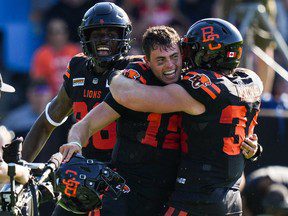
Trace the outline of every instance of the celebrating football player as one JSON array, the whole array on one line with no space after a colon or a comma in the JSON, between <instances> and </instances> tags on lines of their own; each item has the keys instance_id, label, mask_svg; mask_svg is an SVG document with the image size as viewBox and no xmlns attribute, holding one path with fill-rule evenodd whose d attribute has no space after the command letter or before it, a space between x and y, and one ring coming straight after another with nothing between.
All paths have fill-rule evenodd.
<instances>
[{"instance_id":1,"label":"celebrating football player","mask_svg":"<svg viewBox=\"0 0 288 216\"><path fill-rule=\"evenodd\" d=\"M111 72L118 69L124 69L132 58L125 57L128 53L130 49L130 36L132 28L131 23L128 16L123 9L113 3L107 2L102 2L96 4L85 13L79 28L79 34L81 41L83 52L72 58L67 68L64 78L64 83L57 96L47 105L45 110L36 121L25 139L23 149L23 158L29 161L33 161L39 153L54 129L64 123L68 116L73 112L77 122L81 119L94 107L103 101L109 91L108 78ZM111 122L111 124L92 136L89 142L85 143L82 152L85 157L90 158L96 158L100 161L110 161L113 147L116 141L116 126L115 122ZM58 215L64 215L64 213L59 212ZM139 58L133 57L134 60Z\"/></svg>"},{"instance_id":2,"label":"celebrating football player","mask_svg":"<svg viewBox=\"0 0 288 216\"><path fill-rule=\"evenodd\" d=\"M75 152L81 152L80 146L84 146L89 137L94 133L106 125L118 119L117 124L117 140L112 157L112 163L117 168L117 172L127 180L127 184L130 188L130 192L122 195L117 200L113 200L112 196L104 195L101 214L114 216L123 215L156 215L160 213L164 204L173 191L175 182L180 153L180 125L181 117L176 113L165 114L136 112L123 107L115 102L111 95L108 95L105 100L91 111L85 118L73 126L69 133L68 139L68 143L60 147L60 152L64 154L64 158L68 161ZM180 77L182 65L182 60L179 46L180 38L176 31L172 28L164 26L150 27L144 34L142 47L145 54L146 63L140 62L131 63L125 71L125 75L130 78L139 80L142 84L149 85L157 85L161 86L176 82Z\"/></svg>"},{"instance_id":3,"label":"celebrating football player","mask_svg":"<svg viewBox=\"0 0 288 216\"><path fill-rule=\"evenodd\" d=\"M165 215L242 215L241 198L239 188L246 158L251 158L252 152L249 144L254 141L253 133L260 107L260 98L263 88L261 80L254 72L247 69L237 68L240 62L243 40L241 35L235 26L221 19L203 19L192 25L183 39L182 46L184 53L184 62L189 66L180 82L162 87L143 85L121 75L113 78L110 90L117 102L133 110L148 112L162 113L183 111L182 121L183 131L181 138L182 144L182 155L181 162L177 177L176 188L171 198ZM243 140L246 145L241 147ZM241 154L242 150L245 157Z\"/></svg>"},{"instance_id":4,"label":"celebrating football player","mask_svg":"<svg viewBox=\"0 0 288 216\"><path fill-rule=\"evenodd\" d=\"M127 183L131 188L131 192L125 196L120 197L120 200L115 201L104 195L102 209L103 215L155 215L159 213L163 204L167 199L173 189L175 179L175 175L179 158L179 143L181 116L176 113L165 114L153 113L140 113L126 108L116 103L112 96L108 95L105 101L95 108L82 120L73 126L69 134L68 143L59 148L67 162L75 152L81 152L81 147L94 132L99 130L110 122L119 118L117 125L118 130L117 135L117 141L113 155L112 160L118 171L127 181ZM148 29L144 34L142 47L145 54L146 63L131 63L124 71L124 75L145 85L156 85L161 86L173 83L179 80L182 59L179 47L179 37L175 30L169 27L161 26L157 26ZM257 143L250 143L244 144L251 148L251 154L255 154Z\"/></svg>"}]
</instances>

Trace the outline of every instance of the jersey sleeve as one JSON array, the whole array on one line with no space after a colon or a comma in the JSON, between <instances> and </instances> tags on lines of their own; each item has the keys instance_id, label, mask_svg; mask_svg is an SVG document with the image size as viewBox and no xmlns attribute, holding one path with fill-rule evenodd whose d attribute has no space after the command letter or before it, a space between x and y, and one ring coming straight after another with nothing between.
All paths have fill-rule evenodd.
<instances>
[{"instance_id":1,"label":"jersey sleeve","mask_svg":"<svg viewBox=\"0 0 288 216\"><path fill-rule=\"evenodd\" d=\"M145 71L149 70L145 63L141 62L134 62L129 64L128 65L124 70L122 74L128 78L136 80L139 82L143 84L147 84L147 79L145 77Z\"/></svg>"},{"instance_id":2,"label":"jersey sleeve","mask_svg":"<svg viewBox=\"0 0 288 216\"><path fill-rule=\"evenodd\" d=\"M220 97L221 93L221 89L214 83L213 84L214 78L204 73L194 71L190 71L190 72L185 73L182 78L178 83L180 85L195 99L205 105L209 105L215 103Z\"/></svg>"},{"instance_id":3,"label":"jersey sleeve","mask_svg":"<svg viewBox=\"0 0 288 216\"><path fill-rule=\"evenodd\" d=\"M119 114L122 116L126 114L128 111L128 109L117 102L113 97L111 93L108 93L104 100L104 102L105 102Z\"/></svg>"},{"instance_id":4,"label":"jersey sleeve","mask_svg":"<svg viewBox=\"0 0 288 216\"><path fill-rule=\"evenodd\" d=\"M63 78L64 80L63 85L68 96L70 99L71 95L72 87L71 66L73 63L73 59L70 59L72 60L68 63L65 74L64 73Z\"/></svg>"}]
</instances>

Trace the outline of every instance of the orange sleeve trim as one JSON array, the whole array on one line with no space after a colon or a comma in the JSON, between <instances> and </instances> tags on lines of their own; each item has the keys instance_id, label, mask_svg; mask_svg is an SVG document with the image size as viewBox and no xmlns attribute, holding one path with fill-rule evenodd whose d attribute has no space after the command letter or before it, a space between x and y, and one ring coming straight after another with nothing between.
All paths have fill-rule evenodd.
<instances>
[{"instance_id":1,"label":"orange sleeve trim","mask_svg":"<svg viewBox=\"0 0 288 216\"><path fill-rule=\"evenodd\" d=\"M69 78L70 78L70 74L67 70L65 73L65 75Z\"/></svg>"},{"instance_id":2,"label":"orange sleeve trim","mask_svg":"<svg viewBox=\"0 0 288 216\"><path fill-rule=\"evenodd\" d=\"M141 62L137 62L138 65L145 71L148 69L145 63Z\"/></svg>"},{"instance_id":3,"label":"orange sleeve trim","mask_svg":"<svg viewBox=\"0 0 288 216\"><path fill-rule=\"evenodd\" d=\"M209 95L212 99L216 99L217 96L209 89L206 87L203 86L201 87L203 91L204 90L208 95L209 93Z\"/></svg>"},{"instance_id":4,"label":"orange sleeve trim","mask_svg":"<svg viewBox=\"0 0 288 216\"><path fill-rule=\"evenodd\" d=\"M220 88L213 83L212 84L211 86L219 95L221 91Z\"/></svg>"},{"instance_id":5,"label":"orange sleeve trim","mask_svg":"<svg viewBox=\"0 0 288 216\"><path fill-rule=\"evenodd\" d=\"M166 212L164 216L172 216L172 215L175 210L175 208L171 207L169 207L169 208Z\"/></svg>"},{"instance_id":6,"label":"orange sleeve trim","mask_svg":"<svg viewBox=\"0 0 288 216\"><path fill-rule=\"evenodd\" d=\"M178 216L187 216L189 214L187 212L181 211L180 211Z\"/></svg>"}]
</instances>

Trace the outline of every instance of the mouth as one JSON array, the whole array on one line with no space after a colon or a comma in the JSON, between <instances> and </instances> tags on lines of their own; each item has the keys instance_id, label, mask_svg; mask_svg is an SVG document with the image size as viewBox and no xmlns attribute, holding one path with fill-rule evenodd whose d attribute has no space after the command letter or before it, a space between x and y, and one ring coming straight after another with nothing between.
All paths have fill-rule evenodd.
<instances>
[{"instance_id":1,"label":"mouth","mask_svg":"<svg viewBox=\"0 0 288 216\"><path fill-rule=\"evenodd\" d=\"M109 46L108 46L100 45L102 46L97 46L96 50L98 55L101 56L109 56L110 54L110 50Z\"/></svg>"},{"instance_id":2,"label":"mouth","mask_svg":"<svg viewBox=\"0 0 288 216\"><path fill-rule=\"evenodd\" d=\"M164 76L168 78L174 78L176 74L176 69L168 71L167 71L163 73Z\"/></svg>"}]
</instances>

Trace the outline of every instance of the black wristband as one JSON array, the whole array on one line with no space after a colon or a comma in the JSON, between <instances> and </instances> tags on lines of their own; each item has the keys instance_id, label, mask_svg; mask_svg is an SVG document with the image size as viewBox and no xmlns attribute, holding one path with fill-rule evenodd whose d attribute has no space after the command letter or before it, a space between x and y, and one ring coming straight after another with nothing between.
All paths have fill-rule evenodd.
<instances>
[{"instance_id":1,"label":"black wristband","mask_svg":"<svg viewBox=\"0 0 288 216\"><path fill-rule=\"evenodd\" d=\"M249 157L249 160L254 162L254 161L258 160L258 158L262 155L263 149L263 148L258 142L258 146L257 151L254 156L253 155L250 159Z\"/></svg>"}]
</instances>

